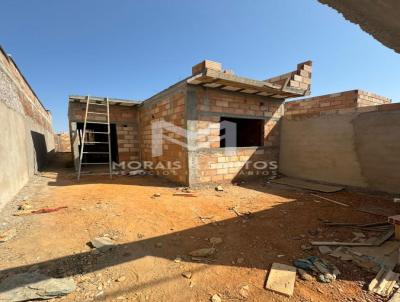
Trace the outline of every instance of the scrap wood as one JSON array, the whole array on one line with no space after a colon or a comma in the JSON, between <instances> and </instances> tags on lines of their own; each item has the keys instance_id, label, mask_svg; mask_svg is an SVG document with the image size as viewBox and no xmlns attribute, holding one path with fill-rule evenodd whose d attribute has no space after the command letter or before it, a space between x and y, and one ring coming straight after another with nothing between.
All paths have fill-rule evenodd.
<instances>
[{"instance_id":1,"label":"scrap wood","mask_svg":"<svg viewBox=\"0 0 400 302\"><path fill-rule=\"evenodd\" d=\"M266 282L265 287L266 289L283 294L287 296L292 296L293 294L296 275L296 269L295 267L278 263L273 263Z\"/></svg>"},{"instance_id":2,"label":"scrap wood","mask_svg":"<svg viewBox=\"0 0 400 302\"><path fill-rule=\"evenodd\" d=\"M391 226L390 224L386 222L370 223L366 224L346 223L341 223L329 222L323 221L324 225L328 227L345 227L354 229L358 229L368 231L379 231L377 232L387 231Z\"/></svg>"},{"instance_id":3,"label":"scrap wood","mask_svg":"<svg viewBox=\"0 0 400 302\"><path fill-rule=\"evenodd\" d=\"M399 279L400 274L395 273L391 270L387 270L382 268L378 273L375 278L371 281L368 287L369 291L373 292L380 295L384 297L386 297L390 295L394 287Z\"/></svg>"},{"instance_id":4,"label":"scrap wood","mask_svg":"<svg viewBox=\"0 0 400 302\"><path fill-rule=\"evenodd\" d=\"M392 216L397 214L395 211L389 208L384 208L378 207L374 205L367 204L363 204L357 208L358 211L379 216L386 217Z\"/></svg>"},{"instance_id":5,"label":"scrap wood","mask_svg":"<svg viewBox=\"0 0 400 302\"><path fill-rule=\"evenodd\" d=\"M269 181L272 183L280 184L298 188L310 190L314 191L318 191L326 193L331 193L339 191L344 189L344 187L340 187L336 186L319 184L318 183L287 177L283 177Z\"/></svg>"},{"instance_id":6,"label":"scrap wood","mask_svg":"<svg viewBox=\"0 0 400 302\"><path fill-rule=\"evenodd\" d=\"M400 302L400 289L397 289L396 291L388 302Z\"/></svg>"},{"instance_id":7,"label":"scrap wood","mask_svg":"<svg viewBox=\"0 0 400 302\"><path fill-rule=\"evenodd\" d=\"M366 241L364 242L347 242L327 241L313 241L312 240L311 245L320 246L318 245L335 246L379 246L389 239L389 238L393 236L395 230L391 229L386 233L384 234L380 237L371 242Z\"/></svg>"},{"instance_id":8,"label":"scrap wood","mask_svg":"<svg viewBox=\"0 0 400 302\"><path fill-rule=\"evenodd\" d=\"M69 208L66 206L60 206L62 207L50 208L43 208L38 210L34 210L30 213L36 214L39 214L55 212L58 211L62 209Z\"/></svg>"},{"instance_id":9,"label":"scrap wood","mask_svg":"<svg viewBox=\"0 0 400 302\"><path fill-rule=\"evenodd\" d=\"M177 192L179 193L173 193L173 196L178 196L193 197L197 197L197 195L193 193L189 193L181 192L182 193Z\"/></svg>"},{"instance_id":10,"label":"scrap wood","mask_svg":"<svg viewBox=\"0 0 400 302\"><path fill-rule=\"evenodd\" d=\"M323 223L328 226L346 226L363 227L367 227L382 226L386 226L391 225L387 222L367 223L367 224L348 223L344 223L334 222L324 221Z\"/></svg>"},{"instance_id":11,"label":"scrap wood","mask_svg":"<svg viewBox=\"0 0 400 302\"><path fill-rule=\"evenodd\" d=\"M323 199L330 202L337 204L342 206L349 207L349 205L341 202L336 201L332 199L317 195L317 194L312 193L310 194L321 199Z\"/></svg>"},{"instance_id":12,"label":"scrap wood","mask_svg":"<svg viewBox=\"0 0 400 302\"><path fill-rule=\"evenodd\" d=\"M235 208L237 207L229 207L228 209L232 211L239 217L250 218L252 214L250 211L242 212L239 211Z\"/></svg>"},{"instance_id":13,"label":"scrap wood","mask_svg":"<svg viewBox=\"0 0 400 302\"><path fill-rule=\"evenodd\" d=\"M1 231L0 234L0 242L5 242L11 239L16 236L16 229L7 229L9 230Z\"/></svg>"}]
</instances>

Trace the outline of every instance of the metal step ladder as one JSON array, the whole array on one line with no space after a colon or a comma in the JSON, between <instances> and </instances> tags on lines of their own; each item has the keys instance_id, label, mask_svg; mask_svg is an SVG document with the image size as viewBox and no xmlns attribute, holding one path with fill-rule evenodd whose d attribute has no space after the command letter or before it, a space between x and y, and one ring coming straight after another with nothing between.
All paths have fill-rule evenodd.
<instances>
[{"instance_id":1,"label":"metal step ladder","mask_svg":"<svg viewBox=\"0 0 400 302\"><path fill-rule=\"evenodd\" d=\"M112 178L112 158L111 149L110 126L109 101L108 97L102 101L98 101L98 100L91 102L90 97L91 96L87 96L86 105L86 109L84 123L81 145L77 178L78 182L82 175L105 175L109 174L110 178ZM89 133L107 135L107 141L91 142L85 142L87 130L87 124L98 124L107 125L107 132L99 131L92 131ZM89 166L91 165L109 165L109 173L82 173L82 166ZM95 163L87 162L83 162L84 154L108 154L108 162L99 162ZM85 151L85 143L90 145L95 144L104 144L108 145L108 152L92 151ZM98 116L100 115L106 117L106 121L92 121L88 120L88 115L89 117L94 116ZM106 112L97 112L90 109L93 106L106 106Z\"/></svg>"}]
</instances>

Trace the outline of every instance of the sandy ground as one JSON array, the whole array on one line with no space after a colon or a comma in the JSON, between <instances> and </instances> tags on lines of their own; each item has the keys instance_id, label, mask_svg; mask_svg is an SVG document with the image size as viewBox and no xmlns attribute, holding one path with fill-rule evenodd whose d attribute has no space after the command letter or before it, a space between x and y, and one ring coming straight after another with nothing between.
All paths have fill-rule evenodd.
<instances>
[{"instance_id":1,"label":"sandy ground","mask_svg":"<svg viewBox=\"0 0 400 302\"><path fill-rule=\"evenodd\" d=\"M395 206L389 196L369 195L358 192L341 192L321 195L350 204L352 208L347 208L317 199L308 192L279 185L264 183L245 183L238 186L224 185L224 192L217 192L212 188L196 189L197 197L185 197L173 196L178 190L176 186L154 176L116 177L112 180L98 176L86 176L77 184L73 171L64 168L59 163L35 178L1 212L0 229L16 228L18 234L9 241L0 244L0 280L13 273L36 270L54 277L72 276L77 283L77 291L61 299L69 301L210 301L211 296L218 293L224 301L380 301L378 297L369 294L365 289L374 274L365 271L350 263L343 263L326 255L342 272L338 280L330 284L296 279L294 296L289 298L264 289L267 272L273 262L292 264L293 260L311 255L321 256L316 248L309 251L302 250L301 246L312 240L350 240L354 237L350 230L327 228L321 224L321 220L341 222L375 222L385 220L378 216L364 213L351 209L365 202L390 208ZM17 217L13 215L24 200L35 208L69 206L58 212ZM187 254L196 249L213 246L209 241L211 237L220 237L223 242L214 245L217 251L209 260L193 261ZM87 244L93 237L108 235L117 242L117 246L104 253L99 253ZM240 211L253 213L248 219L238 217L230 207L235 207ZM191 272L191 279L183 277L182 272ZM159 193L160 197L152 198L154 193Z\"/></svg>"}]
</instances>

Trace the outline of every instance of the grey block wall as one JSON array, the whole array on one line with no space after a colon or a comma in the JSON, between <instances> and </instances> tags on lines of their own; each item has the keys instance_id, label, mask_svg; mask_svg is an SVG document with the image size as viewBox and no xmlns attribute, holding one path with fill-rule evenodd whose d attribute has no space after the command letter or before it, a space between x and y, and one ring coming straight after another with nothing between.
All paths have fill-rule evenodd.
<instances>
[{"instance_id":1,"label":"grey block wall","mask_svg":"<svg viewBox=\"0 0 400 302\"><path fill-rule=\"evenodd\" d=\"M363 188L375 191L380 191L392 193L400 193L400 110L380 110L376 111L324 115L300 119L290 119L284 118L282 122L280 159L280 172L285 175L299 178ZM391 105L382 105L382 108Z\"/></svg>"}]
</instances>

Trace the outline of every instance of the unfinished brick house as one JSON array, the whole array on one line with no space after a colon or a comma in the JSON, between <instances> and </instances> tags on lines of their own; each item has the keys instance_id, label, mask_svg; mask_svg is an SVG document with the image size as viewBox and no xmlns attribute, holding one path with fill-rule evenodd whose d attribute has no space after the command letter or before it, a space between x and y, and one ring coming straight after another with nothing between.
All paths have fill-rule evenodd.
<instances>
[{"instance_id":1,"label":"unfinished brick house","mask_svg":"<svg viewBox=\"0 0 400 302\"><path fill-rule=\"evenodd\" d=\"M142 102L125 100L109 99L110 109L111 147L112 161L119 163L126 161L140 161L146 170L151 170L158 175L162 175L175 182L187 185L215 182L226 182L257 175L266 175L276 171L279 154L279 122L284 110L283 103L286 99L310 94L312 65L310 61L298 64L297 70L266 80L255 80L237 76L223 69L220 63L209 61L204 61L192 67L192 75ZM69 115L71 143L76 168L79 163L80 144L84 119L87 96L69 96ZM152 136L155 122L161 122L163 139L161 153L154 157ZM237 136L235 145L228 145L224 138L224 131L221 127L222 122L230 122L236 125ZM101 132L101 125L91 125L88 131ZM254 167L253 162L262 161L270 164ZM104 98L91 97L90 102L102 102ZM100 139L95 132L89 140L97 141ZM93 144L92 150L102 150L100 145ZM102 116L94 116L92 121L101 121ZM101 155L86 159L96 162ZM178 133L175 128L187 130L187 133ZM171 167L171 162L177 161L179 165Z\"/></svg>"}]
</instances>

